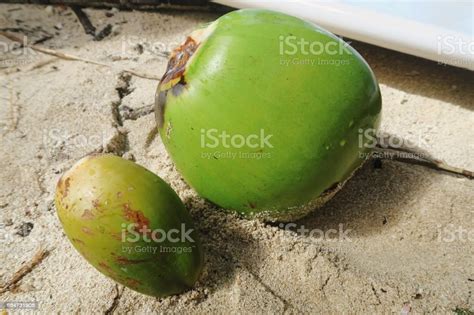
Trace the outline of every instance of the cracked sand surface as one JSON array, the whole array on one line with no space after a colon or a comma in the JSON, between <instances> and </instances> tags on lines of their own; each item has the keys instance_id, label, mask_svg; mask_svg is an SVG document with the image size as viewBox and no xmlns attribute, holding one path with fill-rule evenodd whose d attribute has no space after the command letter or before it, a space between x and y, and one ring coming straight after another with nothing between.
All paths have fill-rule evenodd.
<instances>
[{"instance_id":1,"label":"cracked sand surface","mask_svg":"<svg viewBox=\"0 0 474 315\"><path fill-rule=\"evenodd\" d=\"M41 245L51 253L19 282L16 289L0 295L0 301L37 301L40 313L63 312L117 312L244 313L357 312L398 313L407 302L414 313L432 312L447 313L456 308L474 309L472 294L474 283L474 239L440 240L446 233L460 227L474 233L474 181L418 166L383 160L381 169L368 162L326 206L296 223L310 229L338 229L339 224L351 230L349 243L330 240L319 241L303 233L286 232L275 225L240 219L207 203L185 184L175 169L155 131L154 115L150 110L157 82L123 74L118 69L128 67L161 76L166 66L166 58L150 51L152 42L167 51L179 43L196 25L215 19L217 15L198 13L159 13L119 12L110 17L100 10L86 10L93 23L100 28L109 23L115 26L115 33L98 43L86 35L70 10L50 12L39 6L0 5L0 27L23 27L34 40L40 39L45 31L54 35L40 45L109 64L112 68L62 60L39 54L0 56L0 63L12 58L7 67L0 68L0 155L0 222L8 238L0 243L0 284L6 283L21 266L32 258ZM144 296L117 285L89 265L73 248L64 235L53 206L54 189L59 176L83 155L99 151L108 151L132 159L156 173L174 188L190 210L202 239L206 255L205 270L196 288L181 295L160 299ZM383 100L382 130L409 140L452 165L474 170L474 79L472 73L360 43L353 43L374 70L381 85ZM31 222L35 226L25 238L14 233L23 222ZM53 27L59 23L63 26L60 31Z\"/></svg>"}]
</instances>

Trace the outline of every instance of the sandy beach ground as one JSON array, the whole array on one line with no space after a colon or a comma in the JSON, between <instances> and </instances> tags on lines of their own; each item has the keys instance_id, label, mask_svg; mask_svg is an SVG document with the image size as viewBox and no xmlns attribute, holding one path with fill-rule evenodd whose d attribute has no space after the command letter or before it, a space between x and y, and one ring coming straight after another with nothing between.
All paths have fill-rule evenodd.
<instances>
[{"instance_id":1,"label":"sandy beach ground","mask_svg":"<svg viewBox=\"0 0 474 315\"><path fill-rule=\"evenodd\" d=\"M86 34L70 9L2 4L0 8L0 28L18 36L27 35L29 43L104 63L110 67L60 59L20 48L3 50L0 56L0 284L6 284L22 266L30 262L41 247L50 253L14 286L0 294L0 302L36 302L38 313L198 313L272 314L277 313L401 313L451 313L456 309L474 309L474 181L424 167L386 160L379 165L370 162L360 169L339 193L322 208L296 223L293 231L286 231L279 226L238 218L202 200L179 176L156 134L152 108L157 81L127 75L122 69L133 69L159 77L164 71L167 59L162 53L173 49L195 26L215 19L217 14L190 12L118 12L90 9L85 10L98 30L111 24L111 34L101 41L94 41ZM91 267L70 245L58 221L53 202L55 186L60 175L82 156L97 151L111 152L132 159L159 175L175 189L191 212L205 248L205 270L196 288L181 295L160 299L145 296L118 285ZM474 170L474 76L471 72L353 41L353 46L366 58L379 80L383 98L382 130L413 142L419 147L452 165ZM324 240L297 227L311 230L343 229L349 237L341 239L339 232ZM14 44L0 36L2 49Z\"/></svg>"}]
</instances>

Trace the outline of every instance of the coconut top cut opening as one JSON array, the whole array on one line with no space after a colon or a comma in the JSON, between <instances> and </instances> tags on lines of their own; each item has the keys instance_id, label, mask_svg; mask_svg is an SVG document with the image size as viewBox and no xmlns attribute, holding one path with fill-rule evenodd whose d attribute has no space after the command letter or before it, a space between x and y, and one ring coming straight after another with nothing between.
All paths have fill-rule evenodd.
<instances>
[{"instance_id":1,"label":"coconut top cut opening","mask_svg":"<svg viewBox=\"0 0 474 315\"><path fill-rule=\"evenodd\" d=\"M173 51L169 60L166 70L159 83L155 97L155 115L157 122L158 128L161 129L163 125L167 94L169 90L176 96L182 93L187 83L185 77L187 66L191 61L201 44L211 34L215 27L216 20L205 27L198 29L193 32L186 38L185 42L175 49Z\"/></svg>"},{"instance_id":2,"label":"coconut top cut opening","mask_svg":"<svg viewBox=\"0 0 474 315\"><path fill-rule=\"evenodd\" d=\"M189 62L200 46L203 41L211 34L215 27L215 21L203 28L198 29L192 32L180 46L174 49L169 60L166 70L160 82L159 91L165 91L170 89L179 83L186 84L185 78L186 67Z\"/></svg>"}]
</instances>

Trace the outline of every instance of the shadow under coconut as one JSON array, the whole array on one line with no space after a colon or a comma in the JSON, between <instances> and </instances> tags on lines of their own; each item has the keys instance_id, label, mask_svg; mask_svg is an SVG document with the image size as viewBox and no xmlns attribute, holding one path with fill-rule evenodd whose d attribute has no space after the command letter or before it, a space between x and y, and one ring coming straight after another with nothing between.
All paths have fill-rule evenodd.
<instances>
[{"instance_id":1,"label":"shadow under coconut","mask_svg":"<svg viewBox=\"0 0 474 315\"><path fill-rule=\"evenodd\" d=\"M426 180L427 173L421 170L422 166L415 165L389 160L370 159L363 165L337 194L329 202L306 217L296 222L297 226L303 226L310 230L316 229L326 233L329 229L341 230L351 230L349 236L365 236L373 234L379 234L387 228L386 224L390 221L390 226L396 226L400 219L404 215L401 211L403 204L410 202L423 188L422 182ZM335 237L339 237L338 233Z\"/></svg>"},{"instance_id":2,"label":"shadow under coconut","mask_svg":"<svg viewBox=\"0 0 474 315\"><path fill-rule=\"evenodd\" d=\"M199 286L209 289L211 293L219 288L232 284L235 280L236 273L239 268L247 266L258 267L264 259L259 258L260 249L260 245L257 239L253 237L250 231L252 228L252 221L243 219L231 213L227 212L206 201L206 207L203 209L197 209L191 205L185 204L188 208L193 209L191 212L197 230L199 234L205 257L203 273L199 281Z\"/></svg>"},{"instance_id":3,"label":"shadow under coconut","mask_svg":"<svg viewBox=\"0 0 474 315\"><path fill-rule=\"evenodd\" d=\"M385 223L389 221L391 225L396 224L403 214L398 206L402 202L407 202L423 189L421 183L424 179L422 167L384 159L381 166L374 160L368 160L362 168L357 171L336 196L323 206L306 217L295 222L296 227L293 231L302 226L309 230L317 229L325 232L331 229L338 230L341 223L345 229L352 229L350 237L381 233L382 229L386 228ZM262 224L262 229L266 224L240 218L209 203L204 208L192 206L192 201L187 201L186 206L190 209L203 246L205 258L203 273L196 288L198 291L209 290L209 294L230 286L234 283L240 267L246 269L250 272L260 269L268 253L263 247L263 240L251 233L256 230L254 224ZM308 243L315 243L311 236L298 233L307 239ZM283 227L278 223L273 223L269 226Z\"/></svg>"},{"instance_id":4,"label":"shadow under coconut","mask_svg":"<svg viewBox=\"0 0 474 315\"><path fill-rule=\"evenodd\" d=\"M352 230L348 237L359 237L382 233L388 228L395 226L406 213L407 209L406 205L425 189L426 180L433 171L423 166L387 159L370 158L333 198L324 205L304 218L296 221L290 230L296 232L307 239L309 243L319 242L308 231L316 230L324 233L330 230L340 231L341 225L343 230ZM235 279L236 272L242 267L254 270L259 270L265 255L262 240L255 233L255 226L260 224L265 228L265 223L243 219L208 202L203 205L200 200L185 200L186 206L190 211L203 246L205 258L204 271L199 282L201 288L208 288L211 292L220 287L230 285ZM279 222L266 224L284 229L289 225ZM422 156L430 157L427 153L413 146L413 151ZM296 230L304 225L305 231ZM340 237L338 233L333 233L334 238ZM406 153L399 149L398 153Z\"/></svg>"},{"instance_id":5,"label":"shadow under coconut","mask_svg":"<svg viewBox=\"0 0 474 315\"><path fill-rule=\"evenodd\" d=\"M316 230L316 236L320 238L329 239L340 237L343 230L351 230L352 236L364 236L381 233L387 229L387 222L392 227L396 226L402 216L409 215L410 207L407 207L426 186L428 180L433 172L439 172L449 176L474 177L471 171L457 168L446 164L432 156L426 151L418 147L412 142L394 135L382 132L378 138L378 144L373 156L363 165L336 195L323 206L296 222L297 227L305 226L306 230L298 234L308 236L310 230ZM381 146L396 138L401 145L397 147ZM334 229L338 231L334 237L320 234Z\"/></svg>"}]
</instances>

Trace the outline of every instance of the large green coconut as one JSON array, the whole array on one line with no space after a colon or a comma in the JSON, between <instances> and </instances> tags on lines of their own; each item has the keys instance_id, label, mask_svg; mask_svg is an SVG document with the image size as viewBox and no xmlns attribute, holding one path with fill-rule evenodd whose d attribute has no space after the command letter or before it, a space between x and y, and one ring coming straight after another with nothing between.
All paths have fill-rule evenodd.
<instances>
[{"instance_id":1,"label":"large green coconut","mask_svg":"<svg viewBox=\"0 0 474 315\"><path fill-rule=\"evenodd\" d=\"M288 220L303 216L332 196L364 161L369 153L365 144L372 139L363 136L365 130L377 128L381 109L381 98L379 88L373 73L365 61L355 50L333 34L298 18L266 10L238 10L225 15L214 22L192 33L181 46L174 50L156 94L156 117L161 137L167 150L186 181L203 197L224 208L234 210L246 216L263 218L269 220Z\"/></svg>"}]
</instances>

